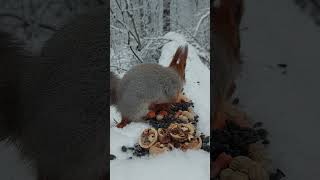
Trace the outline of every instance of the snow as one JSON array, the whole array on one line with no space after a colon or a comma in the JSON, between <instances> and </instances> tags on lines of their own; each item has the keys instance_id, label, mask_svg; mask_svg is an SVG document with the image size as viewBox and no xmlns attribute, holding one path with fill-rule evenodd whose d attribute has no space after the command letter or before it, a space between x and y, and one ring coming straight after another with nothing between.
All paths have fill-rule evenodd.
<instances>
[{"instance_id":1,"label":"snow","mask_svg":"<svg viewBox=\"0 0 320 180\"><path fill-rule=\"evenodd\" d=\"M244 60L244 70L241 78L238 84L239 90L240 104L252 117L255 121L263 121L271 136L269 149L273 162L274 166L283 170L289 180L300 180L304 179L313 180L318 180L320 176L319 165L319 159L320 145L318 137L320 136L319 129L320 125L319 116L319 94L320 90L319 81L319 63L320 55L319 50L320 34L319 27L316 27L308 15L301 12L299 8L294 5L293 1L289 0L280 1L276 0L264 1L256 1L252 0L246 2L244 17L242 27L248 27L248 30L242 32L242 44L243 52L246 57ZM278 63L284 63L288 64L286 75L281 74L281 70L277 66Z\"/></svg>"},{"instance_id":2,"label":"snow","mask_svg":"<svg viewBox=\"0 0 320 180\"><path fill-rule=\"evenodd\" d=\"M202 150L183 152L179 150L175 150L156 157L152 157L134 158L129 161L130 154L121 151L121 146L132 146L138 142L138 137L143 130L150 126L145 123L132 123L121 129L114 127L115 124L113 120L120 121L120 115L114 107L110 107L111 130L110 131L110 142L111 146L110 153L115 155L118 159L110 161L111 180L120 180L132 178L142 180L148 180L151 178L155 180L161 179L171 180L182 179L186 180L193 179L206 180L210 179L209 175L210 159L210 154ZM198 130L206 135L210 134L209 118L210 116L210 70L201 61L196 53L196 49L189 44L189 49L186 70L186 82L184 90L187 96L188 97L193 100L195 108L194 110L199 116ZM170 32L163 38L173 40L163 46L162 53L158 63L162 65L168 66L177 48L181 45L185 45L186 41L182 35L174 32Z\"/></svg>"}]
</instances>

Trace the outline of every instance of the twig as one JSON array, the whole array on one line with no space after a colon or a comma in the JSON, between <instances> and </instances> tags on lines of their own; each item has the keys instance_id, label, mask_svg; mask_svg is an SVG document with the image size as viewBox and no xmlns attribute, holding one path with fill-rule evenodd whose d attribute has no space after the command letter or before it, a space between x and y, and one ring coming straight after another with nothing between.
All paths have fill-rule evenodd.
<instances>
[{"instance_id":1,"label":"twig","mask_svg":"<svg viewBox=\"0 0 320 180\"><path fill-rule=\"evenodd\" d=\"M7 17L16 19L20 21L26 26L30 26L31 24L25 19L24 18L14 14L6 13L0 13L0 18L3 17ZM38 24L39 27L53 31L57 31L58 30L57 28L47 24L39 23L41 24Z\"/></svg>"},{"instance_id":2,"label":"twig","mask_svg":"<svg viewBox=\"0 0 320 180\"><path fill-rule=\"evenodd\" d=\"M129 46L131 50L135 56L139 61L140 63L144 63L143 62L139 57L134 51L131 46Z\"/></svg>"},{"instance_id":3,"label":"twig","mask_svg":"<svg viewBox=\"0 0 320 180\"><path fill-rule=\"evenodd\" d=\"M45 29L50 30L55 32L58 31L58 28L54 27L50 25L40 23L39 25L38 23L38 26Z\"/></svg>"},{"instance_id":4,"label":"twig","mask_svg":"<svg viewBox=\"0 0 320 180\"><path fill-rule=\"evenodd\" d=\"M111 66L113 65L109 66L115 68L118 70L128 71L129 70L116 66Z\"/></svg>"},{"instance_id":5,"label":"twig","mask_svg":"<svg viewBox=\"0 0 320 180\"><path fill-rule=\"evenodd\" d=\"M129 10L129 5L130 3L132 10L133 8L133 6L131 2L129 2L129 0L124 1L126 2L126 7L127 11L126 11L132 22L134 30L136 36L136 40L138 44L138 50L140 51L142 46L141 43L139 35L137 31L137 30L134 18L133 17L133 12L132 14Z\"/></svg>"},{"instance_id":6,"label":"twig","mask_svg":"<svg viewBox=\"0 0 320 180\"><path fill-rule=\"evenodd\" d=\"M110 25L111 28L118 31L123 33L127 33L128 32L120 28L116 27L112 25Z\"/></svg>"},{"instance_id":7,"label":"twig","mask_svg":"<svg viewBox=\"0 0 320 180\"><path fill-rule=\"evenodd\" d=\"M320 9L320 3L319 3L315 0L311 0L311 3L318 9Z\"/></svg>"},{"instance_id":8,"label":"twig","mask_svg":"<svg viewBox=\"0 0 320 180\"><path fill-rule=\"evenodd\" d=\"M196 37L197 34L200 26L204 20L206 18L210 15L210 11L209 11L201 17L196 27L195 31L193 35L193 37Z\"/></svg>"},{"instance_id":9,"label":"twig","mask_svg":"<svg viewBox=\"0 0 320 180\"><path fill-rule=\"evenodd\" d=\"M138 40L131 30L128 28L127 24L120 20L121 19L116 18L116 16L112 10L111 12L115 20L121 24L121 25L125 27L125 28L128 32L128 33L132 35L134 39L138 42Z\"/></svg>"},{"instance_id":10,"label":"twig","mask_svg":"<svg viewBox=\"0 0 320 180\"><path fill-rule=\"evenodd\" d=\"M97 0L97 1L100 5L104 5L105 4L104 0Z\"/></svg>"},{"instance_id":11,"label":"twig","mask_svg":"<svg viewBox=\"0 0 320 180\"><path fill-rule=\"evenodd\" d=\"M248 30L248 27L244 27L239 29L240 31L244 31Z\"/></svg>"},{"instance_id":12,"label":"twig","mask_svg":"<svg viewBox=\"0 0 320 180\"><path fill-rule=\"evenodd\" d=\"M0 13L0 17L8 17L16 19L25 23L28 24L24 18L14 14L6 13Z\"/></svg>"}]
</instances>

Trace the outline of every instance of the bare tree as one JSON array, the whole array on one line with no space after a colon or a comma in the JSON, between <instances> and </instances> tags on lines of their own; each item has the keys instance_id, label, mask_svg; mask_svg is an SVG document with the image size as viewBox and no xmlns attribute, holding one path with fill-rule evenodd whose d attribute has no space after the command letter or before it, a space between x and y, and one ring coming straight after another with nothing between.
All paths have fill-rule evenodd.
<instances>
[{"instance_id":1,"label":"bare tree","mask_svg":"<svg viewBox=\"0 0 320 180\"><path fill-rule=\"evenodd\" d=\"M171 22L170 14L171 0L163 0L163 33L166 33L170 31L171 30L170 26Z\"/></svg>"},{"instance_id":2,"label":"bare tree","mask_svg":"<svg viewBox=\"0 0 320 180\"><path fill-rule=\"evenodd\" d=\"M320 1L318 0L294 0L295 4L299 6L300 7L302 11L306 12L310 15L317 26L320 26Z\"/></svg>"}]
</instances>

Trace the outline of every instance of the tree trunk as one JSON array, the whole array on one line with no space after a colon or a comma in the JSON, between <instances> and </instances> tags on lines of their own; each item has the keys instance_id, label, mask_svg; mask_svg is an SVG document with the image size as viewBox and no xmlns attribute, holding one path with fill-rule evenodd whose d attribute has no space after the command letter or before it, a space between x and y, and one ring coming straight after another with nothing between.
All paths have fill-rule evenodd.
<instances>
[{"instance_id":1,"label":"tree trunk","mask_svg":"<svg viewBox=\"0 0 320 180\"><path fill-rule=\"evenodd\" d=\"M164 34L170 31L171 27L170 29L170 8L171 0L163 0L163 32Z\"/></svg>"}]
</instances>

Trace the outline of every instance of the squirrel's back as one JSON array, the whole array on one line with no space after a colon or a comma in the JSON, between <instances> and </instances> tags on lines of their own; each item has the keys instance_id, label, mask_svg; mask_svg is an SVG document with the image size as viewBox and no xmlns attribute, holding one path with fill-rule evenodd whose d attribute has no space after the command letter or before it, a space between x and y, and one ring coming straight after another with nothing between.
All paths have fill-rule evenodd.
<instances>
[{"instance_id":1,"label":"squirrel's back","mask_svg":"<svg viewBox=\"0 0 320 180\"><path fill-rule=\"evenodd\" d=\"M97 180L106 173L108 156L106 154L109 143L107 124L109 120L106 107L108 103L108 91L106 83L108 74L105 69L107 65L105 47L108 38L104 28L106 24L107 11L103 9L93 15L87 14L88 19L76 18L76 24L71 23L61 30L48 41L43 56L31 57L25 59L19 56L15 60L19 66L7 65L11 68L7 72L1 65L5 64L2 57L0 63L0 74L9 73L10 77L0 77L0 84L9 84L10 86L0 87L0 107L4 107L11 102L18 107L10 107L7 112L0 109L0 138L14 135L12 129L19 126L18 144L23 156L32 162L37 172L38 179L81 180ZM1 100L9 95L5 92L13 93L5 104ZM87 24L95 24L97 28L88 29ZM7 131L1 131L4 123ZM17 121L9 121L3 112L12 120ZM15 90L3 92L9 88ZM20 118L14 118L16 113ZM78 34L87 34L82 37ZM78 42L72 42L75 38Z\"/></svg>"},{"instance_id":2,"label":"squirrel's back","mask_svg":"<svg viewBox=\"0 0 320 180\"><path fill-rule=\"evenodd\" d=\"M153 102L162 103L169 102L173 101L173 99L177 94L177 92L181 90L183 86L183 81L177 72L172 68L168 67L164 67L158 64L147 63L145 64L141 64L134 67L127 72L121 80L118 89L118 93L119 97L117 105L119 109L123 116L127 116L136 115L129 120L138 121L142 115L146 115L148 105ZM140 110L146 110L142 112ZM137 112L141 112L140 114Z\"/></svg>"}]
</instances>

